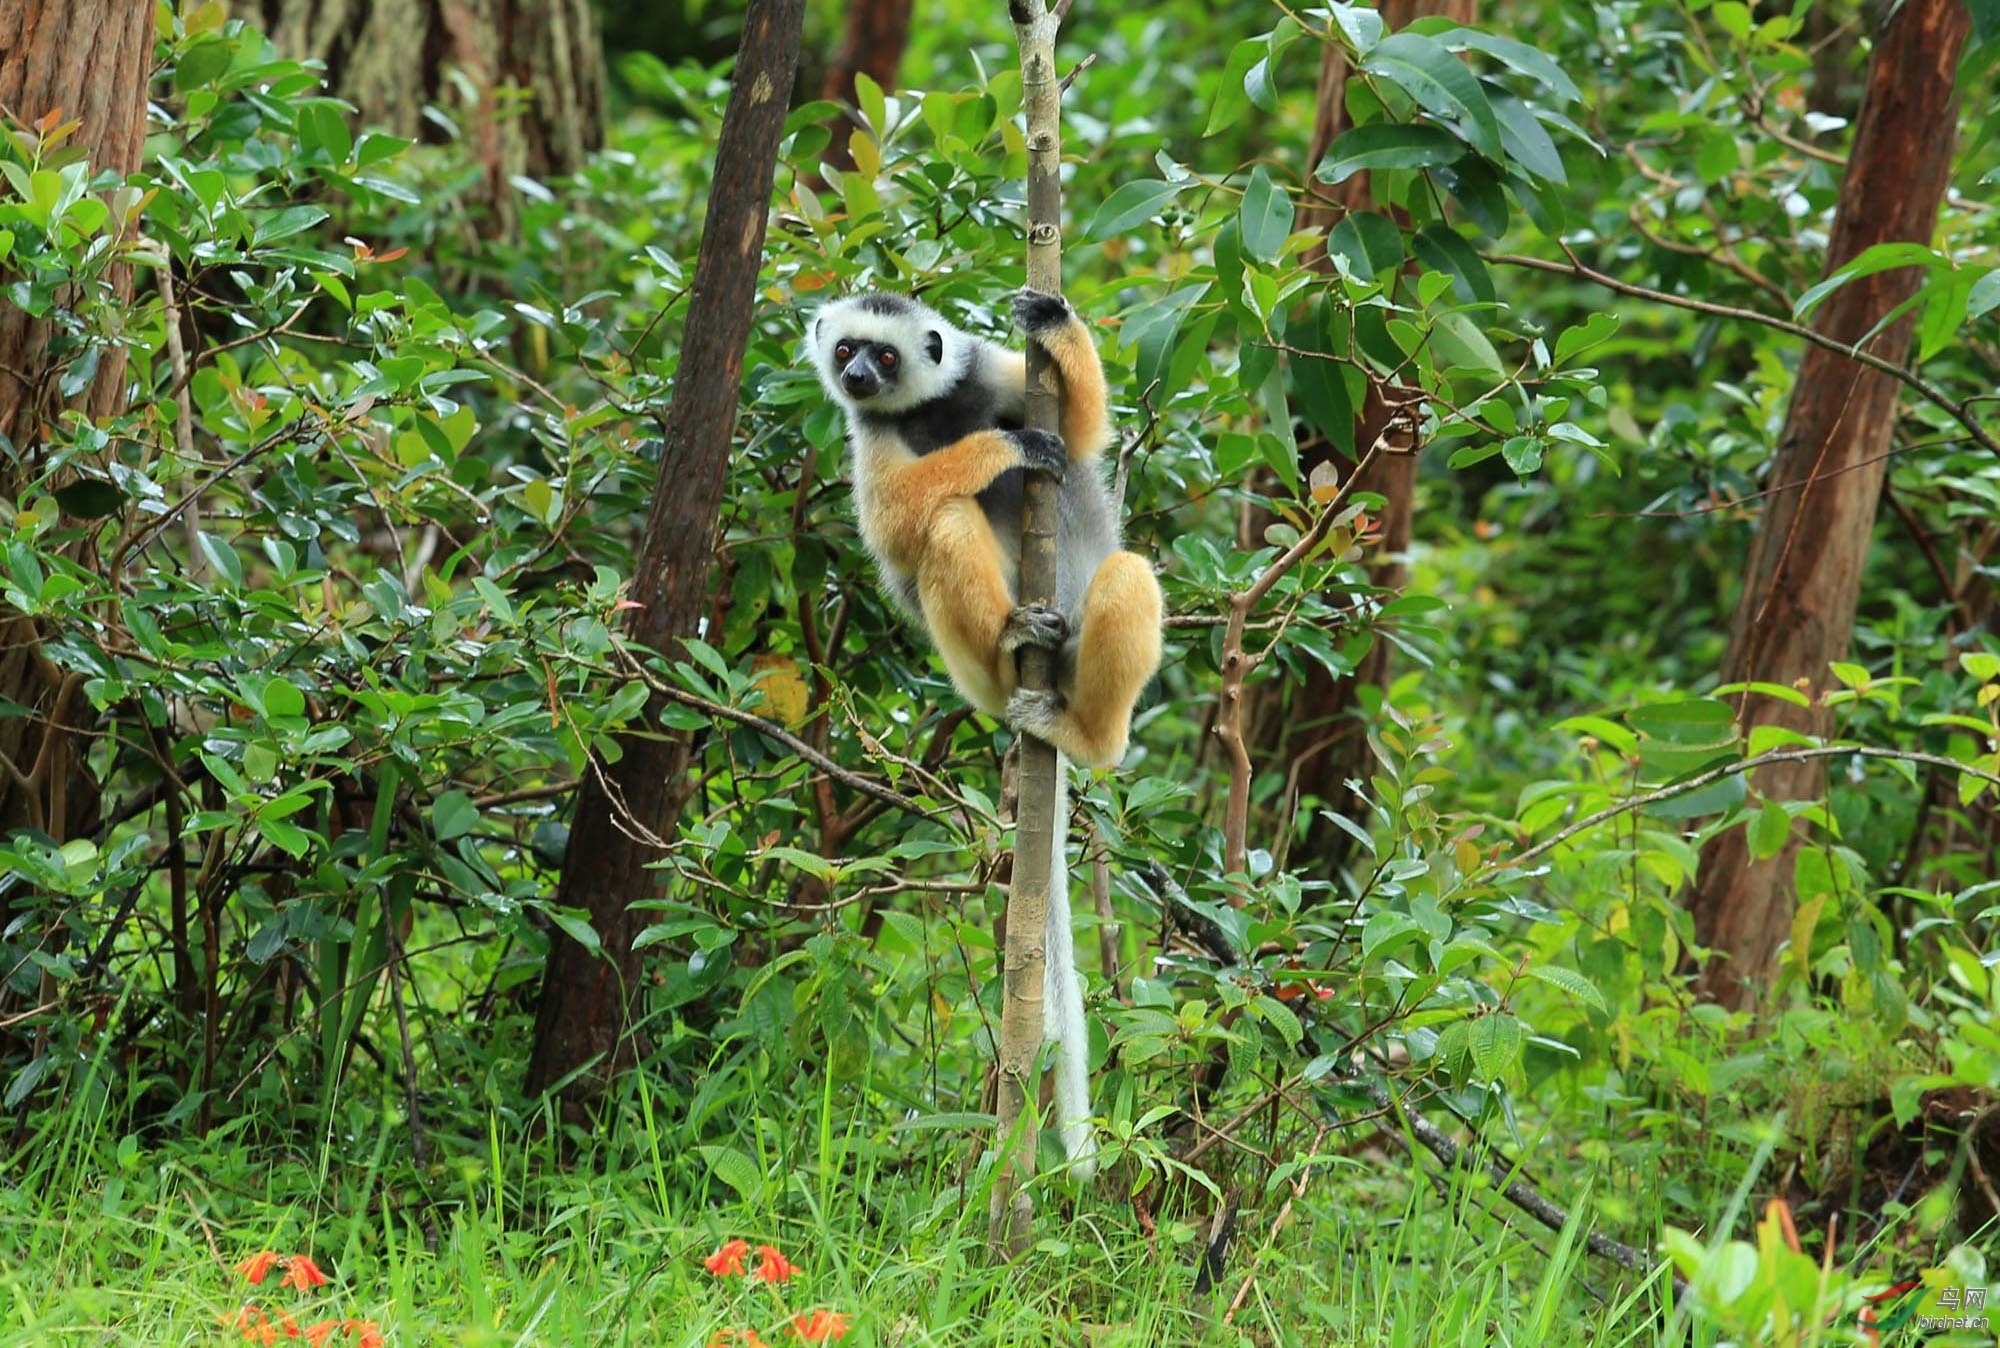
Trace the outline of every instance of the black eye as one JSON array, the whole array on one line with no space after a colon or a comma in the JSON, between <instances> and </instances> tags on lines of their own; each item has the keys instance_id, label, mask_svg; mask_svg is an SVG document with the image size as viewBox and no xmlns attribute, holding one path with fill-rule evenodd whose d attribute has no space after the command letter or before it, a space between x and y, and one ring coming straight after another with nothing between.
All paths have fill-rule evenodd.
<instances>
[{"instance_id":1,"label":"black eye","mask_svg":"<svg viewBox=\"0 0 2000 1348\"><path fill-rule=\"evenodd\" d=\"M837 360L844 363L852 358L854 350L851 344L843 342L836 345L834 353Z\"/></svg>"},{"instance_id":2,"label":"black eye","mask_svg":"<svg viewBox=\"0 0 2000 1348\"><path fill-rule=\"evenodd\" d=\"M879 364L885 370L894 370L899 362L899 355L895 348L883 347L878 351L877 358Z\"/></svg>"}]
</instances>

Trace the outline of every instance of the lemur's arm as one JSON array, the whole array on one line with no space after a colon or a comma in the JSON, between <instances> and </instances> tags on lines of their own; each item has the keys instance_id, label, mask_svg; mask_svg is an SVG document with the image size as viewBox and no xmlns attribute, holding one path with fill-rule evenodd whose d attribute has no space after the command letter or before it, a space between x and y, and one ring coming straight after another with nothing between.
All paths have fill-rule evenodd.
<instances>
[{"instance_id":1,"label":"lemur's arm","mask_svg":"<svg viewBox=\"0 0 2000 1348\"><path fill-rule=\"evenodd\" d=\"M1042 431L979 431L931 453L912 457L897 442L894 448L869 446L879 457L872 474L878 480L872 496L878 535L891 563L907 571L914 571L931 545L932 524L952 499L970 499L988 487L1006 470L1023 467L1060 476L1064 463L1061 444Z\"/></svg>"},{"instance_id":2,"label":"lemur's arm","mask_svg":"<svg viewBox=\"0 0 2000 1348\"><path fill-rule=\"evenodd\" d=\"M1087 460L1102 451L1110 440L1107 387L1099 356L1088 329L1063 297L1024 289L1014 299L1015 319L1030 339L1047 351L1057 367L1063 384L1060 430L1071 461ZM1025 364L1015 386L1025 387Z\"/></svg>"}]
</instances>

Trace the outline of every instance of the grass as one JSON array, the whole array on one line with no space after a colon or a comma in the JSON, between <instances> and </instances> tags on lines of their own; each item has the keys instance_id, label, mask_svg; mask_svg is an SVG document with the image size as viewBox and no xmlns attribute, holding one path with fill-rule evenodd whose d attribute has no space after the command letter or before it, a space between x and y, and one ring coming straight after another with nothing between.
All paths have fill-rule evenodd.
<instances>
[{"instance_id":1,"label":"grass","mask_svg":"<svg viewBox=\"0 0 2000 1348\"><path fill-rule=\"evenodd\" d=\"M305 1323L328 1318L377 1321L390 1345L707 1345L723 1330L752 1327L773 1345L793 1342L790 1316L824 1306L850 1318L842 1348L873 1345L1187 1344L1644 1345L1699 1342L1663 1325L1657 1290L1583 1258L1577 1233L1523 1229L1488 1216L1477 1193L1440 1193L1386 1159L1334 1158L1314 1173L1276 1235L1273 1222L1289 1184L1267 1203L1248 1197L1218 1289L1196 1296L1193 1270L1213 1203L1206 1195L1147 1193L1153 1237L1114 1176L1086 1195L1044 1192L1034 1249L1014 1267L996 1268L985 1255L983 1170L962 1183L964 1135L932 1133L925 1149L840 1133L832 1104L794 1131L760 1116L743 1151L684 1146L661 1084L631 1092L613 1130L561 1160L543 1119L461 1101L433 1105L419 1166L399 1108L347 1097L309 1148L250 1113L195 1141L148 1144L117 1127L102 1100L50 1110L0 1186L0 1344L220 1344L245 1341L225 1324L250 1296ZM707 1273L702 1258L732 1236L778 1246L805 1271L781 1289ZM313 1293L249 1286L233 1265L259 1249L310 1254L334 1280Z\"/></svg>"}]
</instances>

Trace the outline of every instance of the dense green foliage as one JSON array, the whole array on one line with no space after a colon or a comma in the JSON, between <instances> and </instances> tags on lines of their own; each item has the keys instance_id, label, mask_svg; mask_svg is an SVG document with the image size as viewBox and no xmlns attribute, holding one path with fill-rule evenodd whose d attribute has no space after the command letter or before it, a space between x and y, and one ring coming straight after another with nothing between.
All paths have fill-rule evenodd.
<instances>
[{"instance_id":1,"label":"dense green foliage","mask_svg":"<svg viewBox=\"0 0 2000 1348\"><path fill-rule=\"evenodd\" d=\"M25 1343L101 1324L156 1342L200 1340L241 1291L208 1253L314 1246L401 1342L700 1342L740 1319L697 1262L722 1237L758 1230L800 1256L869 1343L1131 1342L1843 1342L1863 1292L1928 1267L1935 1287L1983 1285L1980 1150L1921 1134L1938 1093L1991 1112L2000 1084L1997 461L1938 402L1908 396L1833 741L1741 736L1715 675L1800 343L1746 316L1809 317L1866 44L1859 15L1724 4L1546 3L1468 30L1434 19L1386 36L1371 10L1184 4L1117 15L1078 5L1064 58L1096 57L1067 97L1067 294L1098 333L1117 398L1130 542L1162 563L1171 653L1124 766L1078 792L1111 913L1114 981L1088 959L1109 1176L1073 1194L1048 1155L1041 1249L1014 1275L983 1267L982 1084L996 1027L1002 729L963 711L936 663L875 590L844 487L842 428L797 351L811 304L854 287L902 288L993 334L1022 275L1020 83L1001 6L952 4L921 18L900 91L861 89L855 170L810 190L832 105L802 104L790 119L706 628L663 662L621 644L619 609L659 458L728 68L627 55L617 141L571 182L518 183L514 233L487 237L462 149L369 134L255 30L193 6L163 23L145 168L125 184L99 177L47 126L0 148L0 302L56 318L62 381L81 390L114 348L128 356L129 410L14 447L0 579L91 710L101 826L84 838L27 828L4 841L1 1238ZM552 901L574 783L638 725L651 687L674 690L663 728L697 736L699 784L646 929L641 1061L592 1125L519 1091L536 984L551 939L598 937ZM1241 871L1230 871L1213 721L1229 603L1317 526L1324 536L1251 615L1252 692L1274 711L1311 666L1349 675L1375 641L1394 643L1396 677L1365 705L1377 760L1348 864L1335 871L1299 845L1316 808L1260 759ZM1874 261L1925 269L1914 367L1949 398L1989 402L2000 359L1991 27L1963 71L1962 146L1935 247ZM1736 827L1774 856L1798 820L1800 920L1762 1022L1691 1001L1684 890L1703 839ZM1376 1080L1425 1083L1426 1108L1592 1225L1674 1258L1693 1295L1583 1259L1582 1228L1534 1229L1477 1180L1362 1144ZM1373 496L1329 501L1371 381L1421 389L1419 495L1407 590L1371 585ZM1827 801L1760 800L1746 764L1797 748L1834 759ZM1306 164L1322 44L1353 60L1352 131ZM1340 218L1323 268L1298 220L1309 193L1367 168L1378 208ZM915 818L825 777L753 717L922 803ZM1187 1292L1213 1213L1239 1209L1220 1290ZM1912 1127L1922 1184L1880 1184L1870 1149ZM1581 262L1706 313L1508 262ZM198 1262L210 1272L136 1307L100 1290L179 1281ZM1799 1211L1800 1254L1761 1200Z\"/></svg>"}]
</instances>

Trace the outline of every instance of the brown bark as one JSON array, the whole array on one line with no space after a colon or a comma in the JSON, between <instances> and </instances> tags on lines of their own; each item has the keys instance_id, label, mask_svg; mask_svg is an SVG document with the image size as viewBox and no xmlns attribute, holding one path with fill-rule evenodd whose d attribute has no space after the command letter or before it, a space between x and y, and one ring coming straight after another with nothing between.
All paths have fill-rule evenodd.
<instances>
[{"instance_id":1,"label":"brown bark","mask_svg":"<svg viewBox=\"0 0 2000 1348\"><path fill-rule=\"evenodd\" d=\"M31 137L45 118L54 126L74 120L80 124L64 146L82 149L93 169L129 174L140 165L155 10L149 0L0 0L0 120ZM40 653L38 626L0 606L0 697L35 709L36 715L0 719L0 753L32 780L25 789L12 773L0 773L0 833L34 826L62 841L87 831L98 805L80 745L63 728L74 725L86 705ZM13 446L23 469L0 471L0 496L13 498L21 482L38 476L39 448L48 427L64 410L79 410L96 419L111 416L124 405L126 361L122 347L103 349L95 378L77 399L63 400L57 384L70 359L52 357L48 348L55 325L0 302L0 437ZM131 270L120 265L108 274L114 305L130 301Z\"/></svg>"},{"instance_id":2,"label":"brown bark","mask_svg":"<svg viewBox=\"0 0 2000 1348\"><path fill-rule=\"evenodd\" d=\"M1257 718L1264 742L1277 741L1261 755L1286 767L1290 797L1319 800L1303 841L1304 855L1329 872L1344 865L1353 843L1351 835L1322 816L1325 810L1366 826L1365 805L1345 783L1366 778L1373 762L1364 727L1356 717L1362 689L1387 686L1392 647L1378 638L1353 674L1339 679L1314 662L1292 696L1288 713ZM1387 592L1401 589L1407 577L1403 561L1412 537L1417 455L1409 452L1376 454L1355 490L1383 495L1386 503L1377 525L1380 535L1369 584ZM1344 101L1350 70L1339 48L1329 45L1323 53L1308 168L1316 167L1335 139L1352 127ZM1326 233L1349 211L1367 208L1372 199L1369 173L1361 172L1330 188L1314 181L1298 228ZM1422 16L1441 15L1463 25L1477 21L1478 0L1388 0L1380 7L1386 31L1397 31ZM1356 446L1362 452L1388 429L1402 391L1372 382L1357 417ZM1325 266L1324 247L1316 250L1318 264Z\"/></svg>"},{"instance_id":3,"label":"brown bark","mask_svg":"<svg viewBox=\"0 0 2000 1348\"><path fill-rule=\"evenodd\" d=\"M822 81L818 98L852 107L855 102L855 75L863 72L885 89L894 89L908 38L914 0L848 0L842 38ZM842 171L854 166L849 144L854 127L851 117L842 115L830 122L831 139L821 156L821 162Z\"/></svg>"},{"instance_id":4,"label":"brown bark","mask_svg":"<svg viewBox=\"0 0 2000 1348\"><path fill-rule=\"evenodd\" d=\"M1775 485L1754 538L1723 671L1726 682L1753 680L1825 689L1828 664L1845 653L1884 477L1900 387L1894 378L1815 344L1805 352L1770 476ZM1826 263L1829 274L1871 246L1889 242L1930 242L1949 173L1956 121L1954 80L1970 19L1962 0L1913 0L1892 11L1873 51L1853 145L1840 189ZM1765 862L1750 861L1744 830L1735 827L1706 845L1690 900L1697 940L1719 954L1702 972L1701 990L1732 1008L1752 1005L1791 926L1793 846ZM1844 343L1859 343L1885 314L1914 293L1922 277L1907 268L1863 278L1835 291L1814 316L1814 330ZM1746 728L1774 723L1816 736L1830 729L1825 710L1745 695L1738 716ZM1772 766L1753 779L1760 795L1781 800L1813 799L1825 791L1824 771L1815 762ZM1906 315L1866 343L1866 350L1891 361L1906 358L1914 317Z\"/></svg>"},{"instance_id":5,"label":"brown bark","mask_svg":"<svg viewBox=\"0 0 2000 1348\"><path fill-rule=\"evenodd\" d=\"M654 651L669 651L696 628L705 606L712 553L737 415L742 366L753 314L780 139L797 62L805 0L750 0L731 94L725 112L672 401L665 418L660 479L634 568L631 640ZM588 1097L602 1078L632 1057L627 1032L640 962L632 944L644 916L631 905L659 894L662 873L646 868L663 854L648 838L670 838L692 789L687 734L628 733L616 765L594 760L579 799L557 903L586 910L604 951L600 958L559 933L552 936L526 1085L534 1093L595 1062L570 1090L572 1098ZM656 696L644 719L653 723L665 702Z\"/></svg>"},{"instance_id":6,"label":"brown bark","mask_svg":"<svg viewBox=\"0 0 2000 1348\"><path fill-rule=\"evenodd\" d=\"M40 126L78 122L66 145L80 148L93 168L129 174L139 167L154 27L152 0L0 0L0 125L32 137ZM0 719L0 749L8 768L0 773L0 837L30 827L63 842L89 833L98 819L99 792L87 761L87 742L75 732L88 711L80 674L65 674L44 657L40 624L0 602L0 698L31 709L31 714ZM64 401L58 380L78 352L59 358L49 350L55 326L0 302L0 446L12 445L13 456L0 456L0 497L13 499L23 482L39 477L45 429L66 409L96 417L110 417L124 405L126 360L122 348L104 349L94 378L78 397ZM120 265L107 273L114 305L129 301L133 285L129 268ZM24 947L45 940L60 942L62 932L31 929L17 933ZM0 894L0 933L13 924L13 903ZM0 979L20 964L18 951L0 954ZM13 1034L0 1028L0 1058L16 1047ZM18 1009L0 982L0 1013ZM54 992L46 974L39 1001Z\"/></svg>"},{"instance_id":7,"label":"brown bark","mask_svg":"<svg viewBox=\"0 0 2000 1348\"><path fill-rule=\"evenodd\" d=\"M539 179L574 171L602 142L604 75L596 18L589 0L234 0L233 9L260 24L285 56L325 61L330 91L356 105L361 123L415 139L426 133L423 108L432 103L450 112L486 173L486 193L497 229L507 227L508 179L519 174ZM464 85L449 77L455 70L470 87L471 103Z\"/></svg>"}]
</instances>

